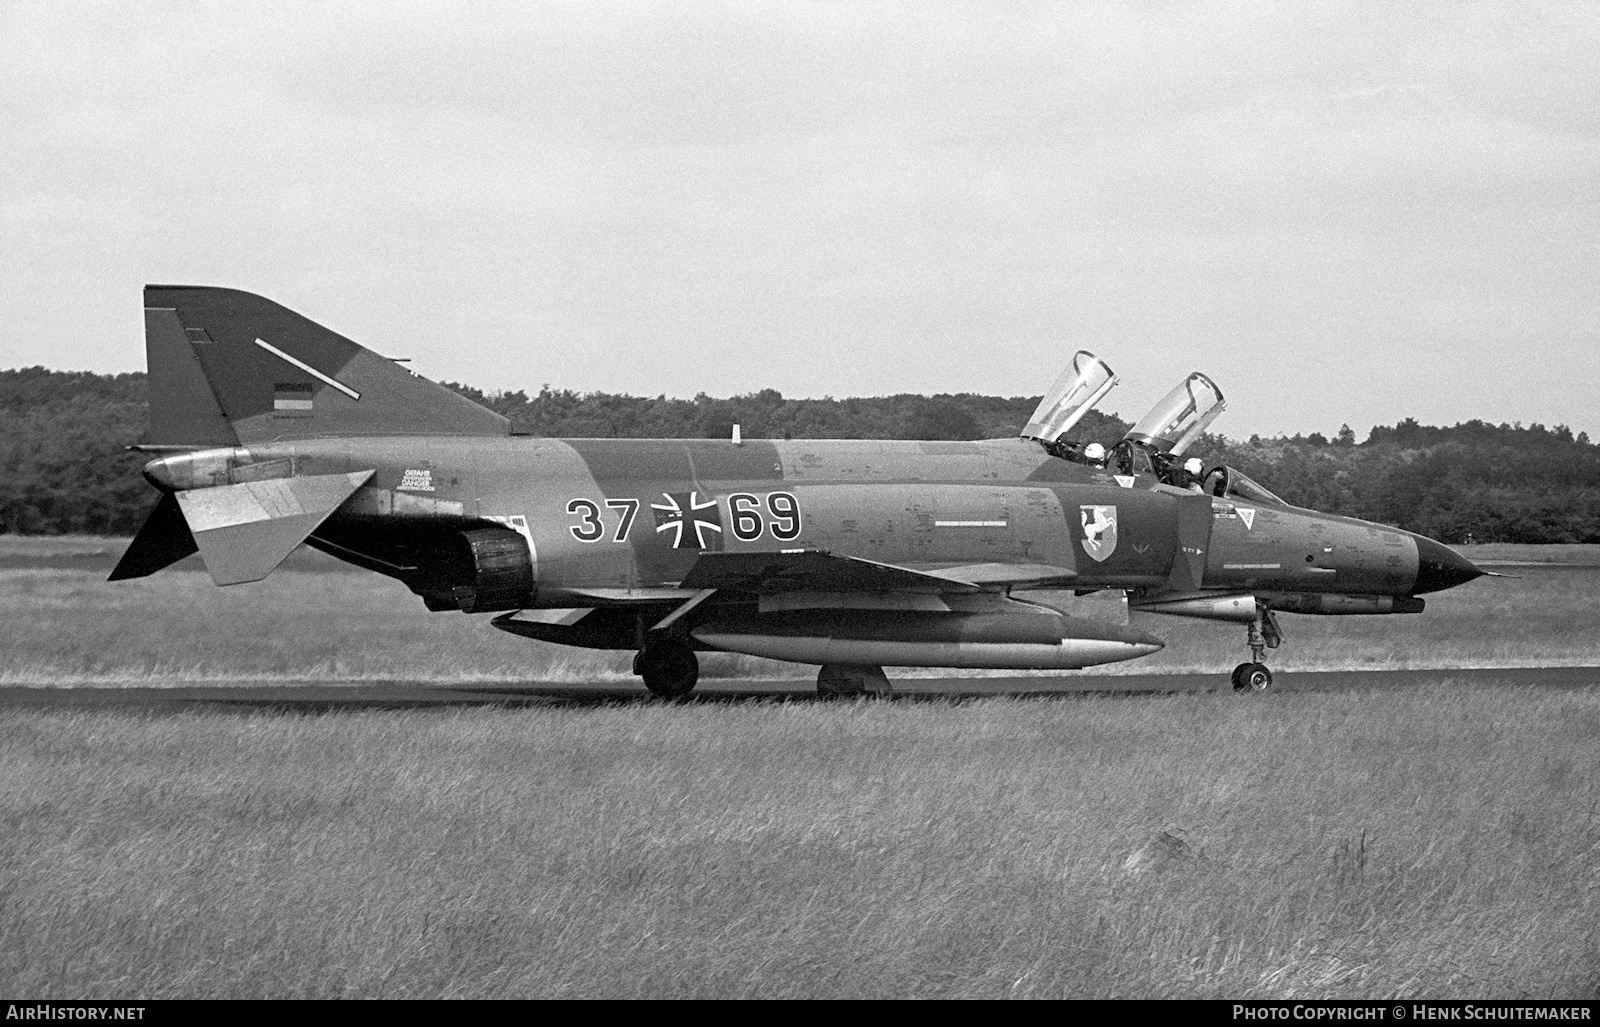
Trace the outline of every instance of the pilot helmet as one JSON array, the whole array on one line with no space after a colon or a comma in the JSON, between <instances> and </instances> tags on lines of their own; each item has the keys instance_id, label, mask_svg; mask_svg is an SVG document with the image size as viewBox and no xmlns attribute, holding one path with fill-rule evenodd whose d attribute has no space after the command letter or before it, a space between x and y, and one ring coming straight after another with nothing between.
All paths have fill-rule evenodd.
<instances>
[{"instance_id":1,"label":"pilot helmet","mask_svg":"<svg viewBox=\"0 0 1600 1027\"><path fill-rule=\"evenodd\" d=\"M1106 458L1106 452L1105 448L1102 444L1095 442L1091 442L1083 449L1083 456L1089 461L1098 463L1103 462Z\"/></svg>"},{"instance_id":2,"label":"pilot helmet","mask_svg":"<svg viewBox=\"0 0 1600 1027\"><path fill-rule=\"evenodd\" d=\"M1201 473L1203 469L1203 464L1200 458L1196 457L1190 457L1184 464L1184 470L1189 474L1198 477Z\"/></svg>"}]
</instances>

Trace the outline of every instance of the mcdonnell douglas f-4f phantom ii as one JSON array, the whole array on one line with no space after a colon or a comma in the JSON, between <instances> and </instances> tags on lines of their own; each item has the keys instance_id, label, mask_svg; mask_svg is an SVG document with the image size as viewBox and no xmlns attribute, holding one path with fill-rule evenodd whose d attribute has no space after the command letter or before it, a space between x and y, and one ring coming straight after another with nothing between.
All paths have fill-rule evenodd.
<instances>
[{"instance_id":1,"label":"mcdonnell douglas f-4f phantom ii","mask_svg":"<svg viewBox=\"0 0 1600 1027\"><path fill-rule=\"evenodd\" d=\"M263 579L301 543L402 582L432 610L495 614L496 628L563 645L638 651L633 668L653 694L683 697L697 684L699 652L730 652L817 665L820 692L886 691L885 666L1070 670L1143 656L1162 648L1160 639L1119 622L1074 615L1048 597L1111 591L1135 610L1244 624L1251 658L1232 674L1238 691L1270 687L1264 652L1280 642L1276 614L1420 613L1423 594L1452 587L1484 573L1440 542L1394 528L1291 506L1229 466L1198 476L1178 461L1225 405L1209 377L1191 374L1100 461L1064 436L1118 381L1100 359L1080 351L1018 437L974 442L741 440L691 440L557 439L514 435L506 419L273 302L245 292L207 287L147 286L145 297L151 433L144 476L164 495L111 576L115 580L145 576L197 551L219 586Z\"/></svg>"}]
</instances>

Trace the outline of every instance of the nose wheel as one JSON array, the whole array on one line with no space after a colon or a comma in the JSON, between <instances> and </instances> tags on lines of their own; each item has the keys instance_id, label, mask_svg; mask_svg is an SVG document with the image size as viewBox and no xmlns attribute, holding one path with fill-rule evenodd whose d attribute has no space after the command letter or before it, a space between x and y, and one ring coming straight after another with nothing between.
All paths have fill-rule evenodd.
<instances>
[{"instance_id":1,"label":"nose wheel","mask_svg":"<svg viewBox=\"0 0 1600 1027\"><path fill-rule=\"evenodd\" d=\"M1272 671L1263 663L1265 650L1278 648L1282 640L1282 634L1273 612L1257 600L1256 615L1247 628L1247 645L1251 652L1252 662L1239 664L1232 672L1231 681L1235 692L1258 692L1270 689L1273 683Z\"/></svg>"},{"instance_id":2,"label":"nose wheel","mask_svg":"<svg viewBox=\"0 0 1600 1027\"><path fill-rule=\"evenodd\" d=\"M1270 688L1273 682L1272 673L1266 665L1257 662L1241 664L1234 669L1231 676L1233 689L1237 692L1265 691Z\"/></svg>"}]
</instances>

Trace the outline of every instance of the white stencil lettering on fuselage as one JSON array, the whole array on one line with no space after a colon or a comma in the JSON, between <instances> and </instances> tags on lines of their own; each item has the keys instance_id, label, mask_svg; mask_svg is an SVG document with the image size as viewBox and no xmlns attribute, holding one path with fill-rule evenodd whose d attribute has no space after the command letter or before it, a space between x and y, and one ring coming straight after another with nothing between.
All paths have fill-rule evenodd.
<instances>
[{"instance_id":1,"label":"white stencil lettering on fuselage","mask_svg":"<svg viewBox=\"0 0 1600 1027\"><path fill-rule=\"evenodd\" d=\"M396 490L400 491L431 492L435 491L431 476L431 469L406 469L403 474L402 480Z\"/></svg>"}]
</instances>

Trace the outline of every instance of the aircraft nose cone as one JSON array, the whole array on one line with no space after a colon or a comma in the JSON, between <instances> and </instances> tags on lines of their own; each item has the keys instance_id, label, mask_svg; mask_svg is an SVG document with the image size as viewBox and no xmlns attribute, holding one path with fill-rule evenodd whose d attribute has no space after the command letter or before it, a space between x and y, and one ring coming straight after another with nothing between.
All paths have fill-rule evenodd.
<instances>
[{"instance_id":1,"label":"aircraft nose cone","mask_svg":"<svg viewBox=\"0 0 1600 1027\"><path fill-rule=\"evenodd\" d=\"M1485 573L1470 561L1449 547L1428 538L1419 536L1415 539L1418 555L1418 569L1413 594L1433 592L1451 588L1481 576Z\"/></svg>"}]
</instances>

